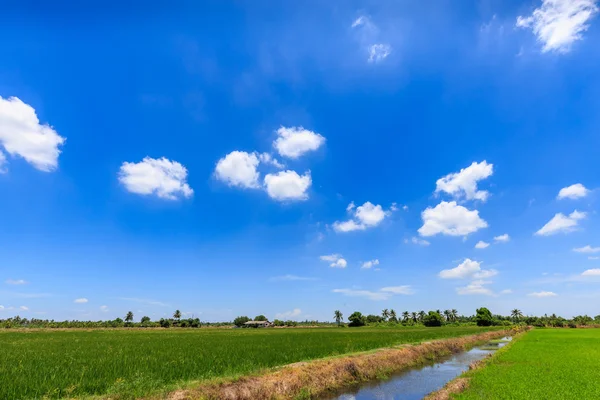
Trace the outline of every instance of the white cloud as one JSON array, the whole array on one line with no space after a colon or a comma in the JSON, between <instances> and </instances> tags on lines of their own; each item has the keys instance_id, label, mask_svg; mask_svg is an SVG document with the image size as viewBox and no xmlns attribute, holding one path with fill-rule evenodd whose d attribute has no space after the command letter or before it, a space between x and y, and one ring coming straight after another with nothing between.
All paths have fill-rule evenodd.
<instances>
[{"instance_id":1,"label":"white cloud","mask_svg":"<svg viewBox=\"0 0 600 400\"><path fill-rule=\"evenodd\" d=\"M381 205L375 205L368 201L361 206L355 208L353 202L347 207L347 211L352 212L354 218L343 222L338 221L334 222L333 227L336 232L346 232L358 230L362 230L379 225L384 220L386 216L390 215L390 211L384 211Z\"/></svg>"},{"instance_id":2,"label":"white cloud","mask_svg":"<svg viewBox=\"0 0 600 400\"><path fill-rule=\"evenodd\" d=\"M378 63L382 61L390 55L392 50L391 46L388 44L378 43L370 45L368 49L369 53L368 62L374 63Z\"/></svg>"},{"instance_id":3,"label":"white cloud","mask_svg":"<svg viewBox=\"0 0 600 400\"><path fill-rule=\"evenodd\" d=\"M426 240L415 237L413 237L409 240L410 239L404 239L404 243L409 244L407 243L411 243L423 246L429 246L430 244L430 242Z\"/></svg>"},{"instance_id":4,"label":"white cloud","mask_svg":"<svg viewBox=\"0 0 600 400\"><path fill-rule=\"evenodd\" d=\"M154 194L163 199L176 200L181 196L188 198L193 195L193 191L187 183L187 169L181 164L175 161L171 161L165 158L155 159L146 156L141 162L137 163L124 162L120 168L118 176L119 181L130 192L143 195L149 195Z\"/></svg>"},{"instance_id":5,"label":"white cloud","mask_svg":"<svg viewBox=\"0 0 600 400\"><path fill-rule=\"evenodd\" d=\"M485 279L497 275L497 271L492 269L486 270L481 269L481 263L467 258L455 268L442 270L439 274L439 277L443 279Z\"/></svg>"},{"instance_id":6,"label":"white cloud","mask_svg":"<svg viewBox=\"0 0 600 400\"><path fill-rule=\"evenodd\" d=\"M296 318L302 314L301 309L297 308L296 308L291 311L287 311L282 313L278 313L274 316L278 319L289 319Z\"/></svg>"},{"instance_id":7,"label":"white cloud","mask_svg":"<svg viewBox=\"0 0 600 400\"><path fill-rule=\"evenodd\" d=\"M60 151L59 147L67 140L62 137L49 125L41 125L34 108L14 96L7 99L0 97L0 144L9 155L22 157L35 168L41 171L50 172L57 168ZM0 170L3 166L6 160L3 154L0 160Z\"/></svg>"},{"instance_id":8,"label":"white cloud","mask_svg":"<svg viewBox=\"0 0 600 400\"><path fill-rule=\"evenodd\" d=\"M295 159L310 151L316 151L325 141L325 137L319 134L301 127L282 127L277 130L278 138L273 143L273 145L281 156Z\"/></svg>"},{"instance_id":9,"label":"white cloud","mask_svg":"<svg viewBox=\"0 0 600 400\"><path fill-rule=\"evenodd\" d=\"M337 268L346 268L347 264L347 261L343 258L341 254L333 254L329 255L325 255L319 257L322 261L326 261L330 263L330 267Z\"/></svg>"},{"instance_id":10,"label":"white cloud","mask_svg":"<svg viewBox=\"0 0 600 400\"><path fill-rule=\"evenodd\" d=\"M501 291L500 290L500 294L511 294L514 292L510 289L505 289Z\"/></svg>"},{"instance_id":11,"label":"white cloud","mask_svg":"<svg viewBox=\"0 0 600 400\"><path fill-rule=\"evenodd\" d=\"M479 217L479 212L476 210L471 210L459 205L455 201L447 202L443 201L433 208L429 207L422 212L423 225L418 231L421 236L433 236L441 233L442 234L452 236L465 236L480 229L488 226L487 222Z\"/></svg>"},{"instance_id":12,"label":"white cloud","mask_svg":"<svg viewBox=\"0 0 600 400\"><path fill-rule=\"evenodd\" d=\"M26 306L20 306L19 309L24 311L28 311L30 309Z\"/></svg>"},{"instance_id":13,"label":"white cloud","mask_svg":"<svg viewBox=\"0 0 600 400\"><path fill-rule=\"evenodd\" d=\"M594 269L589 269L585 271L580 275L584 276L600 276L600 269L596 268Z\"/></svg>"},{"instance_id":14,"label":"white cloud","mask_svg":"<svg viewBox=\"0 0 600 400\"><path fill-rule=\"evenodd\" d=\"M11 279L9 279L5 281L6 284L13 285L23 285L29 283L22 279L15 280Z\"/></svg>"},{"instance_id":15,"label":"white cloud","mask_svg":"<svg viewBox=\"0 0 600 400\"><path fill-rule=\"evenodd\" d=\"M370 20L365 16L360 16L355 20L354 20L351 26L353 28L359 27L368 24L370 24Z\"/></svg>"},{"instance_id":16,"label":"white cloud","mask_svg":"<svg viewBox=\"0 0 600 400\"><path fill-rule=\"evenodd\" d=\"M506 242L510 241L510 237L508 234L504 234L502 235L496 236L494 237L494 241L497 243Z\"/></svg>"},{"instance_id":17,"label":"white cloud","mask_svg":"<svg viewBox=\"0 0 600 400\"><path fill-rule=\"evenodd\" d=\"M308 277L304 277L293 275L288 274L288 275L279 276L270 278L269 281L273 282L284 281L311 281L316 279L314 278Z\"/></svg>"},{"instance_id":18,"label":"white cloud","mask_svg":"<svg viewBox=\"0 0 600 400\"><path fill-rule=\"evenodd\" d=\"M88 301L88 299L86 298L78 298L74 300L74 303L78 303L80 304L87 303Z\"/></svg>"},{"instance_id":19,"label":"white cloud","mask_svg":"<svg viewBox=\"0 0 600 400\"><path fill-rule=\"evenodd\" d=\"M590 192L586 187L579 183L561 189L558 194L557 199L576 199L584 197Z\"/></svg>"},{"instance_id":20,"label":"white cloud","mask_svg":"<svg viewBox=\"0 0 600 400\"><path fill-rule=\"evenodd\" d=\"M490 244L486 242L482 241L480 241L476 243L475 248L478 249L484 249L488 247L489 247Z\"/></svg>"},{"instance_id":21,"label":"white cloud","mask_svg":"<svg viewBox=\"0 0 600 400\"><path fill-rule=\"evenodd\" d=\"M548 297L552 297L557 296L557 294L553 292L547 291L539 291L541 292L537 292L529 293L528 296L533 297L541 298Z\"/></svg>"},{"instance_id":22,"label":"white cloud","mask_svg":"<svg viewBox=\"0 0 600 400\"><path fill-rule=\"evenodd\" d=\"M5 155L0 150L0 174L3 174L7 172L7 168L6 167L7 161Z\"/></svg>"},{"instance_id":23,"label":"white cloud","mask_svg":"<svg viewBox=\"0 0 600 400\"><path fill-rule=\"evenodd\" d=\"M599 260L600 258L600 257L594 256L589 256L588 259L591 260Z\"/></svg>"},{"instance_id":24,"label":"white cloud","mask_svg":"<svg viewBox=\"0 0 600 400\"><path fill-rule=\"evenodd\" d=\"M409 285L401 285L403 286L385 287L380 289L381 292L383 292L395 294L407 295L411 295L415 293L411 286Z\"/></svg>"},{"instance_id":25,"label":"white cloud","mask_svg":"<svg viewBox=\"0 0 600 400\"><path fill-rule=\"evenodd\" d=\"M531 28L537 39L543 45L542 52L556 51L562 53L568 52L575 41L582 39L582 35L589 27L588 21L598 12L598 8L596 4L596 0L542 0L542 5L533 11L532 15L527 17L518 16L516 26L522 28Z\"/></svg>"},{"instance_id":26,"label":"white cloud","mask_svg":"<svg viewBox=\"0 0 600 400\"><path fill-rule=\"evenodd\" d=\"M586 245L586 246L579 248L574 248L573 250L574 252L583 253L596 253L600 252L600 247L591 247L590 245Z\"/></svg>"},{"instance_id":27,"label":"white cloud","mask_svg":"<svg viewBox=\"0 0 600 400\"><path fill-rule=\"evenodd\" d=\"M346 211L349 212L350 212L356 207L354 202L353 201L346 207Z\"/></svg>"},{"instance_id":28,"label":"white cloud","mask_svg":"<svg viewBox=\"0 0 600 400\"><path fill-rule=\"evenodd\" d=\"M477 280L472 282L466 286L462 287L458 287L456 290L458 295L493 295L492 290L484 286L485 285L491 283L487 281L483 281Z\"/></svg>"},{"instance_id":29,"label":"white cloud","mask_svg":"<svg viewBox=\"0 0 600 400\"><path fill-rule=\"evenodd\" d=\"M374 259L363 263L361 267L363 269L369 269L380 264L379 260L378 259Z\"/></svg>"},{"instance_id":30,"label":"white cloud","mask_svg":"<svg viewBox=\"0 0 600 400\"><path fill-rule=\"evenodd\" d=\"M370 300L374 300L376 301L389 299L393 295L388 292L376 292L364 290L344 289L335 289L331 291L334 293L340 293L350 297L362 297L366 298Z\"/></svg>"},{"instance_id":31,"label":"white cloud","mask_svg":"<svg viewBox=\"0 0 600 400\"><path fill-rule=\"evenodd\" d=\"M436 185L436 193L445 192L459 199L463 197L468 200L474 199L484 201L489 197L489 192L482 190L478 190L477 185L479 181L487 178L493 174L493 164L488 164L485 160L480 163L474 162L468 167L462 169L458 172L449 174L437 180Z\"/></svg>"},{"instance_id":32,"label":"white cloud","mask_svg":"<svg viewBox=\"0 0 600 400\"><path fill-rule=\"evenodd\" d=\"M259 161L263 163L274 167L279 169L283 169L285 166L272 156L271 154L267 153L261 153L259 156Z\"/></svg>"},{"instance_id":33,"label":"white cloud","mask_svg":"<svg viewBox=\"0 0 600 400\"><path fill-rule=\"evenodd\" d=\"M267 174L264 179L264 183L266 188L267 194L272 198L279 201L295 201L308 199L307 191L312 183L310 171L301 176L297 172L290 170L285 171L281 171L275 174Z\"/></svg>"},{"instance_id":34,"label":"white cloud","mask_svg":"<svg viewBox=\"0 0 600 400\"><path fill-rule=\"evenodd\" d=\"M575 210L568 217L561 213L557 213L554 217L539 230L535 233L536 235L547 236L555 234L560 232L564 233L568 233L576 230L579 221L586 218L586 213Z\"/></svg>"},{"instance_id":35,"label":"white cloud","mask_svg":"<svg viewBox=\"0 0 600 400\"><path fill-rule=\"evenodd\" d=\"M103 305L99 307L100 311L104 312L108 312L109 311L108 306L104 305Z\"/></svg>"},{"instance_id":36,"label":"white cloud","mask_svg":"<svg viewBox=\"0 0 600 400\"><path fill-rule=\"evenodd\" d=\"M254 153L249 153L241 151L232 151L216 163L215 174L216 178L231 186L243 188L259 188L259 174L257 170L259 163L259 157Z\"/></svg>"}]
</instances>

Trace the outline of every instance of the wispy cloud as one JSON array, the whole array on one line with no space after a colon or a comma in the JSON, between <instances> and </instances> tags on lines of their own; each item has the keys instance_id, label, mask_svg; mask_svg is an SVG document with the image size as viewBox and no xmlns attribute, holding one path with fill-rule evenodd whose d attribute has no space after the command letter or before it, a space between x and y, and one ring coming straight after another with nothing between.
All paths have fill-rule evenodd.
<instances>
[{"instance_id":1,"label":"wispy cloud","mask_svg":"<svg viewBox=\"0 0 600 400\"><path fill-rule=\"evenodd\" d=\"M396 295L411 295L415 293L415 292L410 285L401 285L403 286L386 287L382 288L377 291L373 291L356 289L350 289L346 288L342 289L335 289L331 291L334 293L339 293L351 297L360 297L375 301L386 300Z\"/></svg>"},{"instance_id":2,"label":"wispy cloud","mask_svg":"<svg viewBox=\"0 0 600 400\"><path fill-rule=\"evenodd\" d=\"M168 304L160 301L149 299L140 298L122 297L116 297L115 299L124 301L128 301L142 304L153 305L164 307L166 307L171 306Z\"/></svg>"},{"instance_id":3,"label":"wispy cloud","mask_svg":"<svg viewBox=\"0 0 600 400\"><path fill-rule=\"evenodd\" d=\"M18 280L11 279L9 279L5 281L6 284L13 285L23 285L28 283L28 282L22 279L16 279Z\"/></svg>"},{"instance_id":4,"label":"wispy cloud","mask_svg":"<svg viewBox=\"0 0 600 400\"><path fill-rule=\"evenodd\" d=\"M317 279L315 278L309 277L305 277L294 275L287 274L289 275L278 276L269 278L270 283L271 282L290 281L313 281Z\"/></svg>"}]
</instances>

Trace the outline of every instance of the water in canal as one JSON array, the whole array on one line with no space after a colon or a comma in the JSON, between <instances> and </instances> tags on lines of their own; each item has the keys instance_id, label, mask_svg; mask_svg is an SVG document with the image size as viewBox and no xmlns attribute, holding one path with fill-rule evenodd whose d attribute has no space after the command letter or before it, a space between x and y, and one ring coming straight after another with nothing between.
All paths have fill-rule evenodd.
<instances>
[{"instance_id":1,"label":"water in canal","mask_svg":"<svg viewBox=\"0 0 600 400\"><path fill-rule=\"evenodd\" d=\"M367 383L355 388L346 390L333 396L325 397L327 400L420 400L428 394L441 388L447 383L467 370L470 364L481 359L506 344L506 342L499 343L489 343L485 345L476 347L468 351L451 356L435 363L399 373L387 380ZM507 341L511 338L503 338Z\"/></svg>"}]
</instances>

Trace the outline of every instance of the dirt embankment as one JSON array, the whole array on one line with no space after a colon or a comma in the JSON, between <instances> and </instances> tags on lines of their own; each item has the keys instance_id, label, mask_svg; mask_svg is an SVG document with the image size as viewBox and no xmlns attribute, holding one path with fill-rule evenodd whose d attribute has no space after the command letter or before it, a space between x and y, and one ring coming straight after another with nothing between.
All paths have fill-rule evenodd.
<instances>
[{"instance_id":1,"label":"dirt embankment","mask_svg":"<svg viewBox=\"0 0 600 400\"><path fill-rule=\"evenodd\" d=\"M421 344L382 349L371 352L294 364L262 375L244 377L234 380L206 383L192 389L180 390L172 393L168 398L172 400L205 399L236 400L314 398L349 385L378 378L443 356L461 352L479 343L512 334L507 330L481 333L476 335L434 341Z\"/></svg>"}]
</instances>

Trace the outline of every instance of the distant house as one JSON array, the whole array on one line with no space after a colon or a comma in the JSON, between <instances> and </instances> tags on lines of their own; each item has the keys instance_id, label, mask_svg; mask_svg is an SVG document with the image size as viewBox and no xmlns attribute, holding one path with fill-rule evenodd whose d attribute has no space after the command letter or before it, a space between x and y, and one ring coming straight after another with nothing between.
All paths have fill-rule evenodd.
<instances>
[{"instance_id":1,"label":"distant house","mask_svg":"<svg viewBox=\"0 0 600 400\"><path fill-rule=\"evenodd\" d=\"M271 322L267 321L249 321L244 324L244 327L249 328L261 328L270 327L274 325Z\"/></svg>"}]
</instances>

